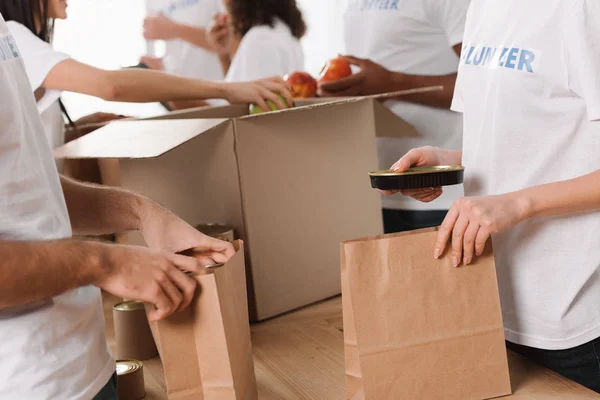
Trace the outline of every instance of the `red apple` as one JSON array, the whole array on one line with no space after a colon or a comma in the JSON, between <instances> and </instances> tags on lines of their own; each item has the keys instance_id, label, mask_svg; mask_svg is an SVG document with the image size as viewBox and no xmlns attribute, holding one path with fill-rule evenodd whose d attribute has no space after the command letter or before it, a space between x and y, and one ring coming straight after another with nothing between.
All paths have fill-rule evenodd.
<instances>
[{"instance_id":1,"label":"red apple","mask_svg":"<svg viewBox=\"0 0 600 400\"><path fill-rule=\"evenodd\" d=\"M320 79L319 81L323 83L328 82L335 81L352 75L351 66L349 62L342 58L336 58L329 61L325 66L321 72Z\"/></svg>"},{"instance_id":2,"label":"red apple","mask_svg":"<svg viewBox=\"0 0 600 400\"><path fill-rule=\"evenodd\" d=\"M309 74L305 72L295 72L285 77L287 81L293 87L292 96L295 98L309 98L316 97L317 93L317 81Z\"/></svg>"}]
</instances>

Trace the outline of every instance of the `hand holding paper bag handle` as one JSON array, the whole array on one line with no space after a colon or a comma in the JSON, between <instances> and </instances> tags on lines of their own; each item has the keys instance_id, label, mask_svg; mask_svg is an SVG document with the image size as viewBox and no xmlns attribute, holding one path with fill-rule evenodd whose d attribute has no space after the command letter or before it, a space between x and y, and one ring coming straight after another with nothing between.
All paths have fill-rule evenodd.
<instances>
[{"instance_id":1,"label":"hand holding paper bag handle","mask_svg":"<svg viewBox=\"0 0 600 400\"><path fill-rule=\"evenodd\" d=\"M146 242L151 249L121 246L122 251L116 249L105 256L109 260L103 260L104 269L97 278L97 286L117 296L138 300L153 304L155 308L148 316L151 321L161 320L188 307L193 300L198 281L185 274L201 275L206 273L206 266L227 262L235 253L234 245L206 236L172 213L154 202L142 198L140 206L141 211L137 224ZM194 257L174 253L181 252L188 249L195 249Z\"/></svg>"},{"instance_id":2,"label":"hand holding paper bag handle","mask_svg":"<svg viewBox=\"0 0 600 400\"><path fill-rule=\"evenodd\" d=\"M473 261L474 257L482 255L486 244L492 234L499 233L524 221L530 216L530 205L526 199L519 195L519 191L496 196L466 197L458 199L451 207L439 230L433 252L434 258L439 259L445 251L451 238L451 248L453 264L456 268L461 262L467 265ZM446 150L434 147L421 147L410 151L392 166L392 170L403 172L412 167L421 166L457 165L462 164L462 151ZM402 190L402 194L426 203L436 200L442 193L442 188L424 188L426 189ZM384 195L392 195L398 193L394 191L384 191Z\"/></svg>"}]
</instances>

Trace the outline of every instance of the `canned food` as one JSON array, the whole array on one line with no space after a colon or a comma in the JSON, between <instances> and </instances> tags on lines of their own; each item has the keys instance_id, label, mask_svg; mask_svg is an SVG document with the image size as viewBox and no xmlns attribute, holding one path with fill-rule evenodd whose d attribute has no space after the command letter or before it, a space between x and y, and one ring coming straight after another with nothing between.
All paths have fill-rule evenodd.
<instances>
[{"instance_id":1,"label":"canned food","mask_svg":"<svg viewBox=\"0 0 600 400\"><path fill-rule=\"evenodd\" d=\"M214 238L232 243L235 241L235 234L233 229L226 226L213 223L209 223L207 224L202 224L197 226L196 229L205 234L209 236Z\"/></svg>"},{"instance_id":2,"label":"canned food","mask_svg":"<svg viewBox=\"0 0 600 400\"><path fill-rule=\"evenodd\" d=\"M119 360L116 364L116 371L118 376L130 374L143 369L143 362L136 360Z\"/></svg>"},{"instance_id":3,"label":"canned food","mask_svg":"<svg viewBox=\"0 0 600 400\"><path fill-rule=\"evenodd\" d=\"M125 301L113 306L113 316L116 345L116 357L120 359L148 360L158 356L158 352L148 321L144 303L139 301Z\"/></svg>"},{"instance_id":4,"label":"canned food","mask_svg":"<svg viewBox=\"0 0 600 400\"><path fill-rule=\"evenodd\" d=\"M464 167L460 166L433 166L429 167L415 167L403 172L399 172L391 170L374 171L369 174L372 187L381 190L393 190L416 189L455 185L463 183L464 171Z\"/></svg>"},{"instance_id":5,"label":"canned food","mask_svg":"<svg viewBox=\"0 0 600 400\"><path fill-rule=\"evenodd\" d=\"M140 400L146 396L143 370L143 365L141 361L135 360L117 360L116 364L117 376L117 391L120 400Z\"/></svg>"}]
</instances>

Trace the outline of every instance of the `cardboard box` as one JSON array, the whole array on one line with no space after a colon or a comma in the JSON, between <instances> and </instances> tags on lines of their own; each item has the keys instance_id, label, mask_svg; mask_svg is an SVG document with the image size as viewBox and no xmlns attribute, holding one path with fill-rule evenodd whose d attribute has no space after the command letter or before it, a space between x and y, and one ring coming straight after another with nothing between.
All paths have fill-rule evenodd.
<instances>
[{"instance_id":1,"label":"cardboard box","mask_svg":"<svg viewBox=\"0 0 600 400\"><path fill-rule=\"evenodd\" d=\"M393 114L377 100L400 93L326 102L306 101L289 110L248 116L248 106L231 106L181 111L146 120L114 122L55 151L55 157L69 159L100 158L106 184L118 185L151 197L176 213L193 226L211 221L234 227L239 237L245 241L248 259L248 288L252 320L262 320L337 295L341 293L339 243L351 238L382 234L381 202L379 194L370 188L368 172L377 168L376 136L418 136L414 128ZM139 233L129 233L121 239L125 243L144 244Z\"/></svg>"}]
</instances>

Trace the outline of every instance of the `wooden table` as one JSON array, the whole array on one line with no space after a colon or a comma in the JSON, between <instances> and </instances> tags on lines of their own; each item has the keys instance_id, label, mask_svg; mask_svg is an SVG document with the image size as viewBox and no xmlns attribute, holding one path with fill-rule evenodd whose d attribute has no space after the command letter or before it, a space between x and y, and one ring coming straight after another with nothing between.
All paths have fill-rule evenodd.
<instances>
[{"instance_id":1,"label":"wooden table","mask_svg":"<svg viewBox=\"0 0 600 400\"><path fill-rule=\"evenodd\" d=\"M341 298L338 297L263 323L252 326L252 338L260 400L345 400L345 377ZM530 363L519 356L509 352L509 358L513 395L503 398L507 400L569 400L600 399L599 395L550 371ZM147 400L167 400L166 389L160 358L144 361ZM108 342L114 352L115 346L112 313L112 306L119 301L117 298L105 295L104 302Z\"/></svg>"}]
</instances>

